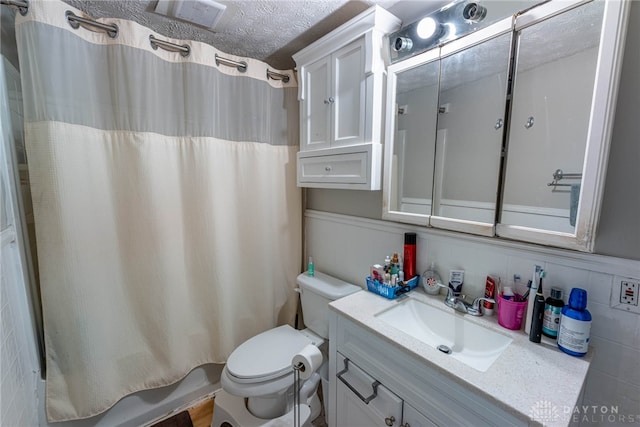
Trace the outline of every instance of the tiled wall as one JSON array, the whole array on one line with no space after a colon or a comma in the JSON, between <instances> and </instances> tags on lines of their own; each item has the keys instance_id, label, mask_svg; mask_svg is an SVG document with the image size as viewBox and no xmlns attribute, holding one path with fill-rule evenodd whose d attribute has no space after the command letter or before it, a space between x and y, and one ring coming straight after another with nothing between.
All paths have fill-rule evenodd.
<instances>
[{"instance_id":1,"label":"tiled wall","mask_svg":"<svg viewBox=\"0 0 640 427\"><path fill-rule=\"evenodd\" d=\"M19 294L19 286L25 289L21 279L21 273L14 251L3 244L2 251L2 268L0 302L0 396L0 426L38 426L38 403L36 391L37 372L34 371L33 358L29 357L32 351L27 340L28 334L24 327L24 320L21 315L27 312L24 307L25 301Z\"/></svg>"},{"instance_id":2,"label":"tiled wall","mask_svg":"<svg viewBox=\"0 0 640 427\"><path fill-rule=\"evenodd\" d=\"M547 293L551 286L563 289L566 300L572 287L582 287L588 291L588 307L593 317L591 350L593 357L582 404L617 408L614 423L607 417L601 417L602 409L587 409L586 418L578 417L584 425L612 425L628 423L632 415L636 423L640 422L640 315L610 308L610 303L614 274L640 279L640 262L542 247L500 240L463 235L381 221L314 211L306 211L306 253L314 258L316 269L362 286L371 264L383 262L385 255L402 249L403 233L407 231L418 232L417 265L419 273L426 270L432 261L443 276L451 269L462 269L466 271L464 292L477 297L484 292L484 280L487 274L497 275L506 280L519 273L525 283L531 276L535 264L541 265L547 273L545 286Z\"/></svg>"}]
</instances>

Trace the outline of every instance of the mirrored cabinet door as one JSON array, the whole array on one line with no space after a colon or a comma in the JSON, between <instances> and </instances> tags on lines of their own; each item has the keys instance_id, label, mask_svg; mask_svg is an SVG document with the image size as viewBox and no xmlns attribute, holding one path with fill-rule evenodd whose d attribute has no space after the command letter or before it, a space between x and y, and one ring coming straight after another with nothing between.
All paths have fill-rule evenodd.
<instances>
[{"instance_id":1,"label":"mirrored cabinet door","mask_svg":"<svg viewBox=\"0 0 640 427\"><path fill-rule=\"evenodd\" d=\"M439 48L390 67L388 82L388 104L386 129L387 133L385 145L385 164L384 203L383 218L422 225L428 225L432 207L433 174L438 114L438 95L440 64L439 57Z\"/></svg>"},{"instance_id":2,"label":"mirrored cabinet door","mask_svg":"<svg viewBox=\"0 0 640 427\"><path fill-rule=\"evenodd\" d=\"M463 231L472 230L477 234L493 235L494 228L504 134L505 110L511 49L511 20L509 19L444 47L442 51L434 183L434 194L431 224L436 227Z\"/></svg>"},{"instance_id":3,"label":"mirrored cabinet door","mask_svg":"<svg viewBox=\"0 0 640 427\"><path fill-rule=\"evenodd\" d=\"M604 2L593 2L518 31L518 49L507 163L501 223L570 233L574 233L583 164L584 160L604 6ZM554 183L554 172L558 179Z\"/></svg>"},{"instance_id":4,"label":"mirrored cabinet door","mask_svg":"<svg viewBox=\"0 0 640 427\"><path fill-rule=\"evenodd\" d=\"M516 44L515 71L501 211L496 233L501 236L582 250L591 251L600 202L609 143L620 57L626 2L576 2L567 10L567 2L549 2L516 19Z\"/></svg>"}]
</instances>

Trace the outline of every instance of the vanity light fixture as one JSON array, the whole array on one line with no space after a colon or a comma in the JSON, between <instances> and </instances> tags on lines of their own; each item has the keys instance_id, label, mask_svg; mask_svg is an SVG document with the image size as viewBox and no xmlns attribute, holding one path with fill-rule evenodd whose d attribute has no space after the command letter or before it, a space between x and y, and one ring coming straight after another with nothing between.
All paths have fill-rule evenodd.
<instances>
[{"instance_id":1,"label":"vanity light fixture","mask_svg":"<svg viewBox=\"0 0 640 427\"><path fill-rule=\"evenodd\" d=\"M479 29L488 26L496 20L498 15L495 13L487 19L488 10L485 4L488 0L452 0L450 3L408 24L389 36L389 58L392 63L417 55L433 48L450 42ZM519 6L508 6L509 10L513 9L517 11Z\"/></svg>"}]
</instances>

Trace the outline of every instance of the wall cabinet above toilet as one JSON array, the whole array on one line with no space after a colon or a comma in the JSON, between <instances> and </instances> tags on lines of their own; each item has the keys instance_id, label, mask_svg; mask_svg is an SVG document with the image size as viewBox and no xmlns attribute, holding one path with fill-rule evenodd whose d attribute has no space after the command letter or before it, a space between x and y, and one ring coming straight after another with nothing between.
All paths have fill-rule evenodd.
<instances>
[{"instance_id":1,"label":"wall cabinet above toilet","mask_svg":"<svg viewBox=\"0 0 640 427\"><path fill-rule=\"evenodd\" d=\"M297 186L305 187L374 190L381 189L383 123L384 117L383 97L385 62L384 36L400 27L400 20L382 8L374 6L294 55L299 73L300 127L300 151L297 158Z\"/></svg>"}]
</instances>

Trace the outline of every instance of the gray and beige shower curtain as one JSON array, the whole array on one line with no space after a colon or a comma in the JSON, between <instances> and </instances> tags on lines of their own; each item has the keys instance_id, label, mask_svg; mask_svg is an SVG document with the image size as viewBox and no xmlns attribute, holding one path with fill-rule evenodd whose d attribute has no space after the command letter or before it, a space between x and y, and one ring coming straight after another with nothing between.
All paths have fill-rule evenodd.
<instances>
[{"instance_id":1,"label":"gray and beige shower curtain","mask_svg":"<svg viewBox=\"0 0 640 427\"><path fill-rule=\"evenodd\" d=\"M223 362L238 343L279 323L292 321L295 302L293 290L301 259L301 194L295 179L298 121L295 77L288 83L266 78L266 63L225 54L206 44L173 40L154 33L153 37L191 47L189 56L150 46L150 30L128 20L100 19L105 23L119 25L117 38L91 27L72 28L64 15L69 10L80 17L84 14L57 0L31 0L27 16L17 15L16 27L24 101L25 134L35 216L47 362L46 405L50 422L90 417L106 410L127 394L176 382L199 364ZM248 64L246 73L215 62L215 54Z\"/></svg>"}]
</instances>

